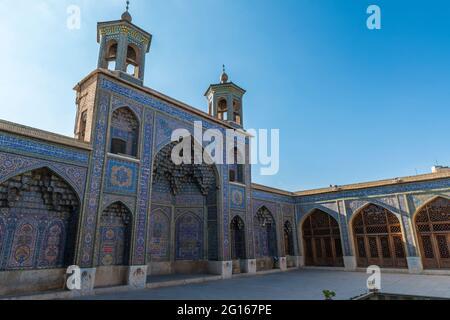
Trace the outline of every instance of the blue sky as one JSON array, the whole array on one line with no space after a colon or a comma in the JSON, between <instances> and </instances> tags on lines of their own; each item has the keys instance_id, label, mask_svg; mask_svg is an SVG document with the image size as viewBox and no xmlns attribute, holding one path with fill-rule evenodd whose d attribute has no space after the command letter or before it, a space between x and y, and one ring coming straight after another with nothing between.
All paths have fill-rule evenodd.
<instances>
[{"instance_id":1,"label":"blue sky","mask_svg":"<svg viewBox=\"0 0 450 320\"><path fill-rule=\"evenodd\" d=\"M254 172L254 182L292 191L425 173L435 164L450 164L449 132L450 101L450 2L443 0L416 1L408 0L286 0L280 1L244 0L132 0L131 11L135 23L154 35L152 48L147 60L145 85L206 111L206 102L203 94L208 85L218 81L222 63L226 64L231 80L247 90L244 105L246 128L281 129L281 165L279 175L263 177ZM71 136L75 115L73 86L96 67L98 51L96 40L96 22L118 19L124 9L124 0L20 0L12 1L0 0L0 37L3 43L0 52L0 66L3 74L0 80L0 118ZM382 30L372 32L366 28L366 9L371 4L380 5L382 12ZM71 3L81 7L81 29L73 31L66 29L66 9Z\"/></svg>"}]
</instances>

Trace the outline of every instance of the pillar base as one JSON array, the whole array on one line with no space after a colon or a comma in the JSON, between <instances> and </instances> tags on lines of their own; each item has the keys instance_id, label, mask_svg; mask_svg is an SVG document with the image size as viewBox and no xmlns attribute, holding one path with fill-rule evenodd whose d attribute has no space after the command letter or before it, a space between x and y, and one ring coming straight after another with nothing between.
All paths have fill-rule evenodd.
<instances>
[{"instance_id":1,"label":"pillar base","mask_svg":"<svg viewBox=\"0 0 450 320\"><path fill-rule=\"evenodd\" d=\"M241 260L241 271L244 273L252 274L256 274L256 259L248 259L246 260Z\"/></svg>"},{"instance_id":2,"label":"pillar base","mask_svg":"<svg viewBox=\"0 0 450 320\"><path fill-rule=\"evenodd\" d=\"M293 258L295 263L295 267L297 268L301 268L305 266L305 257L303 256L294 256Z\"/></svg>"},{"instance_id":3,"label":"pillar base","mask_svg":"<svg viewBox=\"0 0 450 320\"><path fill-rule=\"evenodd\" d=\"M88 295L93 293L95 285L95 282L96 268L84 268L80 270L81 272L81 294L84 295Z\"/></svg>"},{"instance_id":4,"label":"pillar base","mask_svg":"<svg viewBox=\"0 0 450 320\"><path fill-rule=\"evenodd\" d=\"M343 257L345 269L347 271L356 271L357 267L357 263L356 258L355 256L345 256Z\"/></svg>"},{"instance_id":5,"label":"pillar base","mask_svg":"<svg viewBox=\"0 0 450 320\"><path fill-rule=\"evenodd\" d=\"M278 261L276 267L278 268L282 271L286 271L287 269L287 261L286 257L278 257Z\"/></svg>"},{"instance_id":6,"label":"pillar base","mask_svg":"<svg viewBox=\"0 0 450 320\"><path fill-rule=\"evenodd\" d=\"M423 272L423 266L422 261L420 257L407 257L407 261L409 273L412 274L418 274Z\"/></svg>"},{"instance_id":7,"label":"pillar base","mask_svg":"<svg viewBox=\"0 0 450 320\"><path fill-rule=\"evenodd\" d=\"M209 261L208 263L208 267L209 273L216 275L221 275L223 279L228 279L232 278L232 270L233 262L231 261Z\"/></svg>"},{"instance_id":8,"label":"pillar base","mask_svg":"<svg viewBox=\"0 0 450 320\"><path fill-rule=\"evenodd\" d=\"M144 266L131 266L129 267L128 276L128 285L133 288L138 289L143 289L146 287L147 279L147 271L148 267L146 265Z\"/></svg>"}]
</instances>

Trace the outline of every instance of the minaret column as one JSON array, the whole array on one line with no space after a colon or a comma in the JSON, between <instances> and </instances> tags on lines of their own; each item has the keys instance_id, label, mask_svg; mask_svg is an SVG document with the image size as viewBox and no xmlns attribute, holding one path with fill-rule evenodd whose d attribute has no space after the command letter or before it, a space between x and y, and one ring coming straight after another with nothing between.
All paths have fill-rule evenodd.
<instances>
[{"instance_id":1,"label":"minaret column","mask_svg":"<svg viewBox=\"0 0 450 320\"><path fill-rule=\"evenodd\" d=\"M106 37L102 36L101 39L99 54L98 63L98 67L101 68L107 68L107 63L105 60L105 51L107 50L106 45Z\"/></svg>"},{"instance_id":2,"label":"minaret column","mask_svg":"<svg viewBox=\"0 0 450 320\"><path fill-rule=\"evenodd\" d=\"M228 113L227 117L228 121L233 121L234 110L233 103L233 97L232 93L229 93L227 96L227 101Z\"/></svg>"},{"instance_id":3,"label":"minaret column","mask_svg":"<svg viewBox=\"0 0 450 320\"><path fill-rule=\"evenodd\" d=\"M128 45L127 35L124 33L120 33L120 37L118 43L117 55L116 66L116 70L119 71L126 72L126 61Z\"/></svg>"}]
</instances>

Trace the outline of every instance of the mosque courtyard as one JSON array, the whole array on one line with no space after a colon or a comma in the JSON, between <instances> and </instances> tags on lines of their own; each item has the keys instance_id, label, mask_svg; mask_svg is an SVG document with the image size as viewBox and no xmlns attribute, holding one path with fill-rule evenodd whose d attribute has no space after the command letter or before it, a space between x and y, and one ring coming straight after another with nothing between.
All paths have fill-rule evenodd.
<instances>
[{"instance_id":1,"label":"mosque courtyard","mask_svg":"<svg viewBox=\"0 0 450 320\"><path fill-rule=\"evenodd\" d=\"M323 300L323 290L330 290L336 292L336 300L349 300L368 292L366 284L369 275L362 272L348 272L328 270L303 269L292 271L245 277L236 277L230 280L208 281L200 283L136 291L129 291L117 293L103 294L82 298L88 300ZM383 293L432 297L450 299L450 277L443 275L415 275L396 273L383 273L381 277L381 285ZM171 281L177 281L176 276Z\"/></svg>"}]
</instances>

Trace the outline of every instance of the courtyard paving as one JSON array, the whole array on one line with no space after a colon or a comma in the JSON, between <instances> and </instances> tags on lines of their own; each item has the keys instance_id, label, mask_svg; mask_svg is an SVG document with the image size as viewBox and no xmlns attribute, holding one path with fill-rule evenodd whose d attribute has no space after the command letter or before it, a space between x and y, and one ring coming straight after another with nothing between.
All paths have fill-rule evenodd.
<instances>
[{"instance_id":1,"label":"courtyard paving","mask_svg":"<svg viewBox=\"0 0 450 320\"><path fill-rule=\"evenodd\" d=\"M82 298L88 300L323 300L322 291L326 289L335 291L337 295L336 300L347 300L367 292L366 286L367 274L360 272L351 272L316 270L296 270L290 272L259 275L248 277L239 277L228 280L215 281L198 284L108 294ZM450 298L450 276L395 274L387 273L382 275L382 293L415 295L434 297Z\"/></svg>"}]
</instances>

